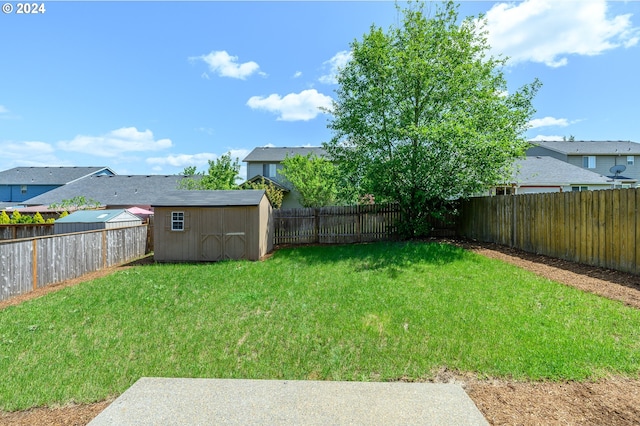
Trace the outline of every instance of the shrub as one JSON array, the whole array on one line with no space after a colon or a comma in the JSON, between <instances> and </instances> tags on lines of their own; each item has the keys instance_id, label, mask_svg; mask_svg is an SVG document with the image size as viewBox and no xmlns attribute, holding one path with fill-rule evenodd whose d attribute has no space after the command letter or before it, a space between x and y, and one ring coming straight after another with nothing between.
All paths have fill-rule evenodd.
<instances>
[{"instance_id":1,"label":"shrub","mask_svg":"<svg viewBox=\"0 0 640 426\"><path fill-rule=\"evenodd\" d=\"M44 217L43 219L42 215L38 212L37 211L33 217L33 223L38 224L44 224L45 222Z\"/></svg>"}]
</instances>

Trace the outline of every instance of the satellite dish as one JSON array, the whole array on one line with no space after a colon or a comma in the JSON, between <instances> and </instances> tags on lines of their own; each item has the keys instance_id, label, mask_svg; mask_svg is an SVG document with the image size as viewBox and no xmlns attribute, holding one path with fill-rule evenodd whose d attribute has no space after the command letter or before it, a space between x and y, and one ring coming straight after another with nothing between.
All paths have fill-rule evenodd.
<instances>
[{"instance_id":1,"label":"satellite dish","mask_svg":"<svg viewBox=\"0 0 640 426\"><path fill-rule=\"evenodd\" d=\"M612 173L617 176L618 175L626 170L626 166L624 165L615 165L609 169L611 173Z\"/></svg>"}]
</instances>

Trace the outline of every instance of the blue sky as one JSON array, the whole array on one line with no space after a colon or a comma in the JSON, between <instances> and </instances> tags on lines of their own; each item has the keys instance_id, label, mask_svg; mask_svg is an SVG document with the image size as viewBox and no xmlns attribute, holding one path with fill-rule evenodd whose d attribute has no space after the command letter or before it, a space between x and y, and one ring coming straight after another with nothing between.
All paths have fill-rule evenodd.
<instances>
[{"instance_id":1,"label":"blue sky","mask_svg":"<svg viewBox=\"0 0 640 426\"><path fill-rule=\"evenodd\" d=\"M0 170L21 166L110 166L117 174L176 174L192 164L204 171L208 160L228 152L241 159L256 146L316 146L329 139L328 116L317 108L329 105L336 87L333 77L336 67L348 60L350 42L363 36L373 24L386 29L400 20L394 3L385 1L178 2L148 1L136 2L44 1L44 14L17 14L18 2L8 1L14 11L0 14L0 152ZM640 142L640 72L640 1L610 2L602 0L530 0L513 2L460 1L460 17L486 13L490 40L494 52L512 57L505 70L510 91L538 77L544 85L533 103L537 111L526 136L531 139L559 139L573 135L577 140L629 140Z\"/></svg>"}]
</instances>

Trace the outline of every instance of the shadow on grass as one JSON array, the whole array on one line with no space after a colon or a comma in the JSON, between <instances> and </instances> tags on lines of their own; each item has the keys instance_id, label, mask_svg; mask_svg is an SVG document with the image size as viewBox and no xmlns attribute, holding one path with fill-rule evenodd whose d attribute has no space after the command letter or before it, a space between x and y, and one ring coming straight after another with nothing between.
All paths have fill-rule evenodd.
<instances>
[{"instance_id":1,"label":"shadow on grass","mask_svg":"<svg viewBox=\"0 0 640 426\"><path fill-rule=\"evenodd\" d=\"M322 245L287 247L278 249L276 256L292 262L298 262L308 264L323 264L350 261L356 265L356 270L371 270L403 268L420 263L442 265L461 260L466 256L464 249L445 243L418 241L403 241L401 242L382 242L340 245Z\"/></svg>"}]
</instances>

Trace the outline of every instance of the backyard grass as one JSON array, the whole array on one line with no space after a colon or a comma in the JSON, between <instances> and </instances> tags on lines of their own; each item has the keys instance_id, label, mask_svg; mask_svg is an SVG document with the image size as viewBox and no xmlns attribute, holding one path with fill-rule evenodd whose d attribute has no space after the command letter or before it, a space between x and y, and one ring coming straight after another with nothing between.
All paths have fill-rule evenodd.
<instances>
[{"instance_id":1,"label":"backyard grass","mask_svg":"<svg viewBox=\"0 0 640 426\"><path fill-rule=\"evenodd\" d=\"M421 242L290 248L279 250L264 262L232 261L210 264L156 264L132 268L50 294L0 311L0 410L13 410L72 402L92 402L120 394L142 376L382 381L427 379L443 367L485 376L518 379L580 380L600 378L611 374L636 377L640 371L640 311L536 276L522 269L445 244Z\"/></svg>"}]
</instances>

